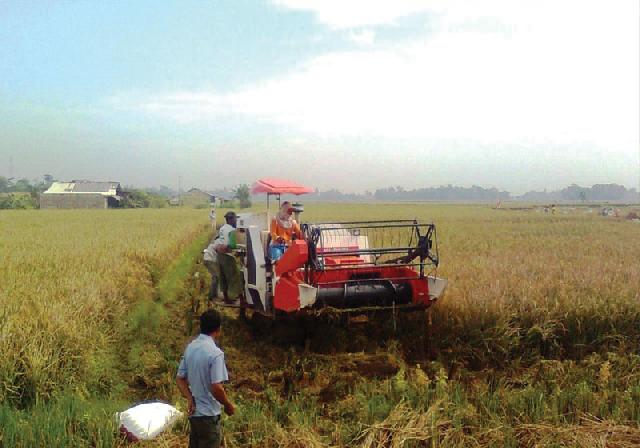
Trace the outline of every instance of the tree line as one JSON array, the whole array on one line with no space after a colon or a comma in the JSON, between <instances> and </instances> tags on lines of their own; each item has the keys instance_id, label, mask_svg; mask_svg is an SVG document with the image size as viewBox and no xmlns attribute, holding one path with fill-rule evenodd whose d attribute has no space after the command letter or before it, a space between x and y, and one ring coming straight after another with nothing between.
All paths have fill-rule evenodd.
<instances>
[{"instance_id":1,"label":"tree line","mask_svg":"<svg viewBox=\"0 0 640 448\"><path fill-rule=\"evenodd\" d=\"M0 176L0 209L30 209L39 207L39 194L49 188L54 180L51 175L45 174L41 180L31 181L25 178L16 179Z\"/></svg>"},{"instance_id":2,"label":"tree line","mask_svg":"<svg viewBox=\"0 0 640 448\"><path fill-rule=\"evenodd\" d=\"M574 184L556 191L531 191L519 196L496 188L486 188L479 186L463 187L451 185L413 189L406 189L401 186L390 187L378 189L372 192L368 191L362 194L343 193L338 190L321 191L305 196L305 200L330 201L436 201L446 202L451 201L486 202L508 201L543 202L582 202L605 201L636 202L640 199L638 192L634 189L627 189L623 185L613 184L597 184L590 187L582 187Z\"/></svg>"},{"instance_id":3,"label":"tree line","mask_svg":"<svg viewBox=\"0 0 640 448\"><path fill-rule=\"evenodd\" d=\"M597 184L590 187L584 187L574 184L557 191L530 191L518 197L507 191L477 186L463 187L451 185L413 189L406 189L401 186L383 188L361 194L355 193L344 193L336 189L315 192L305 196L306 201L356 202L377 201L452 201L491 202L515 200L529 202L578 202L607 201L634 202L640 199L637 191L619 184ZM30 181L25 178L16 179L0 176L0 209L21 209L38 208L40 194L48 189L55 180L52 175L46 174L40 179ZM144 189L127 186L120 205L123 208L160 208L169 206L169 199L178 193L166 186ZM240 208L250 207L252 198L248 184L242 184L224 193L237 200Z\"/></svg>"}]
</instances>

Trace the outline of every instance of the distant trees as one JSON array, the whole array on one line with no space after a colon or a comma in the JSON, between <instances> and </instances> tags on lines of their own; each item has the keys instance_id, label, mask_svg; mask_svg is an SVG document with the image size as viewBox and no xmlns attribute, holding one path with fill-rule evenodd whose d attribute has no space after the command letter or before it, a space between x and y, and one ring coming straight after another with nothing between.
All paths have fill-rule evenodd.
<instances>
[{"instance_id":1,"label":"distant trees","mask_svg":"<svg viewBox=\"0 0 640 448\"><path fill-rule=\"evenodd\" d=\"M46 174L41 181L36 180L30 181L25 178L17 179L0 176L0 209L26 209L39 207L39 194L49 188L54 179L51 175Z\"/></svg>"},{"instance_id":2,"label":"distant trees","mask_svg":"<svg viewBox=\"0 0 640 448\"><path fill-rule=\"evenodd\" d=\"M588 195L591 200L621 200L627 195L628 191L624 186L615 184L597 184L592 186Z\"/></svg>"},{"instance_id":3,"label":"distant trees","mask_svg":"<svg viewBox=\"0 0 640 448\"><path fill-rule=\"evenodd\" d=\"M597 184L590 187L583 187L573 184L560 191L560 199L568 201L584 201L588 200L592 201L607 200L622 200L630 193L624 186L615 184Z\"/></svg>"},{"instance_id":4,"label":"distant trees","mask_svg":"<svg viewBox=\"0 0 640 448\"><path fill-rule=\"evenodd\" d=\"M624 186L616 184L597 184L590 187L582 187L576 184L573 184L558 191L528 192L514 199L525 201L548 202L556 202L560 201L573 202L582 201L580 202L595 201L626 201L633 202L639 199L638 192L634 189L627 189Z\"/></svg>"},{"instance_id":5,"label":"distant trees","mask_svg":"<svg viewBox=\"0 0 640 448\"><path fill-rule=\"evenodd\" d=\"M136 189L128 188L120 203L120 207L125 208L163 208L168 206L168 202L167 198L158 194L146 191Z\"/></svg>"},{"instance_id":6,"label":"distant trees","mask_svg":"<svg viewBox=\"0 0 640 448\"><path fill-rule=\"evenodd\" d=\"M356 201L361 199L361 195L343 193L335 188L324 191L320 191L316 190L314 194L309 196L313 199L324 201Z\"/></svg>"},{"instance_id":7,"label":"distant trees","mask_svg":"<svg viewBox=\"0 0 640 448\"><path fill-rule=\"evenodd\" d=\"M0 209L31 209L38 208L38 203L34 200L30 194L24 193L10 193L6 194L0 194Z\"/></svg>"},{"instance_id":8,"label":"distant trees","mask_svg":"<svg viewBox=\"0 0 640 448\"><path fill-rule=\"evenodd\" d=\"M640 197L635 189L626 189L623 185L613 184L597 184L590 187L583 187L573 184L561 190L553 191L531 191L519 196L513 196L507 191L503 191L496 188L486 188L474 185L470 187L461 187L450 184L436 187L430 187L408 190L400 186L395 186L377 189L374 193L368 191L363 194L343 193L336 189L315 192L306 196L306 200L335 201L368 201L372 200L385 201L452 201L489 202L513 200L538 202L619 201L637 201Z\"/></svg>"},{"instance_id":9,"label":"distant trees","mask_svg":"<svg viewBox=\"0 0 640 448\"><path fill-rule=\"evenodd\" d=\"M6 177L0 176L0 192L6 192L9 187L9 181Z\"/></svg>"},{"instance_id":10,"label":"distant trees","mask_svg":"<svg viewBox=\"0 0 640 448\"><path fill-rule=\"evenodd\" d=\"M159 187L155 188L146 188L142 191L160 196L167 198L167 199L177 195L178 193L169 187L165 185L160 185Z\"/></svg>"},{"instance_id":11,"label":"distant trees","mask_svg":"<svg viewBox=\"0 0 640 448\"><path fill-rule=\"evenodd\" d=\"M468 188L448 185L446 186L433 187L410 190L405 190L401 187L391 187L384 189L379 189L374 192L375 199L382 200L433 200L442 201L453 200L484 201L507 200L511 198L510 193L505 191L500 191L495 188L485 188L477 186L473 186Z\"/></svg>"},{"instance_id":12,"label":"distant trees","mask_svg":"<svg viewBox=\"0 0 640 448\"><path fill-rule=\"evenodd\" d=\"M0 192L5 193L30 193L35 186L36 188L37 183L32 184L27 178L22 178L14 181L14 178L8 178L0 176Z\"/></svg>"},{"instance_id":13,"label":"distant trees","mask_svg":"<svg viewBox=\"0 0 640 448\"><path fill-rule=\"evenodd\" d=\"M234 198L238 200L240 208L246 208L251 207L250 192L249 186L246 184L241 184L233 190Z\"/></svg>"},{"instance_id":14,"label":"distant trees","mask_svg":"<svg viewBox=\"0 0 640 448\"><path fill-rule=\"evenodd\" d=\"M50 174L44 174L42 180L35 180L31 181L26 178L22 178L15 180L15 178L7 178L0 175L0 193L24 193L41 192L47 190L55 180Z\"/></svg>"},{"instance_id":15,"label":"distant trees","mask_svg":"<svg viewBox=\"0 0 640 448\"><path fill-rule=\"evenodd\" d=\"M49 174L44 174L43 177L43 182L47 190L50 187L55 180L53 176Z\"/></svg>"}]
</instances>

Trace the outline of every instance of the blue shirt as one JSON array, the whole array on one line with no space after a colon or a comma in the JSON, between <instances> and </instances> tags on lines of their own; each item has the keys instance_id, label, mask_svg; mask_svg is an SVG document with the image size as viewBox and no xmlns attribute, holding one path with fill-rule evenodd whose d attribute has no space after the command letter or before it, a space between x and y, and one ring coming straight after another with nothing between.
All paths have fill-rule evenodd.
<instances>
[{"instance_id":1,"label":"blue shirt","mask_svg":"<svg viewBox=\"0 0 640 448\"><path fill-rule=\"evenodd\" d=\"M194 416L216 416L221 414L221 405L210 392L211 384L221 383L228 380L228 374L224 359L224 354L209 335L201 334L188 345L180 362L176 376L187 379L196 407Z\"/></svg>"}]
</instances>

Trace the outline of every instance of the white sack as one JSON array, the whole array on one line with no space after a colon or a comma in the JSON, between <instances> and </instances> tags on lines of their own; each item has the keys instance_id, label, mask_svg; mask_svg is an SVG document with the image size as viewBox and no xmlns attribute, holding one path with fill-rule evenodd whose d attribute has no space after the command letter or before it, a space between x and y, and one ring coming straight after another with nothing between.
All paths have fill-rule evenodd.
<instances>
[{"instance_id":1,"label":"white sack","mask_svg":"<svg viewBox=\"0 0 640 448\"><path fill-rule=\"evenodd\" d=\"M153 439L162 432L171 427L176 420L183 414L174 407L164 403L157 402L153 403L146 403L135 406L119 414L120 432L126 432L128 438L132 440L146 440Z\"/></svg>"}]
</instances>

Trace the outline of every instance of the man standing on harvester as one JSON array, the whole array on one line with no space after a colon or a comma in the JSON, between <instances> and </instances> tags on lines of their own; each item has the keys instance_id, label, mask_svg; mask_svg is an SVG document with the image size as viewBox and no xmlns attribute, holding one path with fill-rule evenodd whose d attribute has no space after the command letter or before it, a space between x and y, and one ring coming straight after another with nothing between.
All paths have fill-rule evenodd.
<instances>
[{"instance_id":1,"label":"man standing on harvester","mask_svg":"<svg viewBox=\"0 0 640 448\"><path fill-rule=\"evenodd\" d=\"M242 274L239 269L236 259L231 252L235 247L236 243L236 225L237 217L234 211L229 211L224 215L226 222L220 229L218 237L214 244L217 255L220 273L219 285L222 291L225 304L237 304L244 288Z\"/></svg>"}]
</instances>

